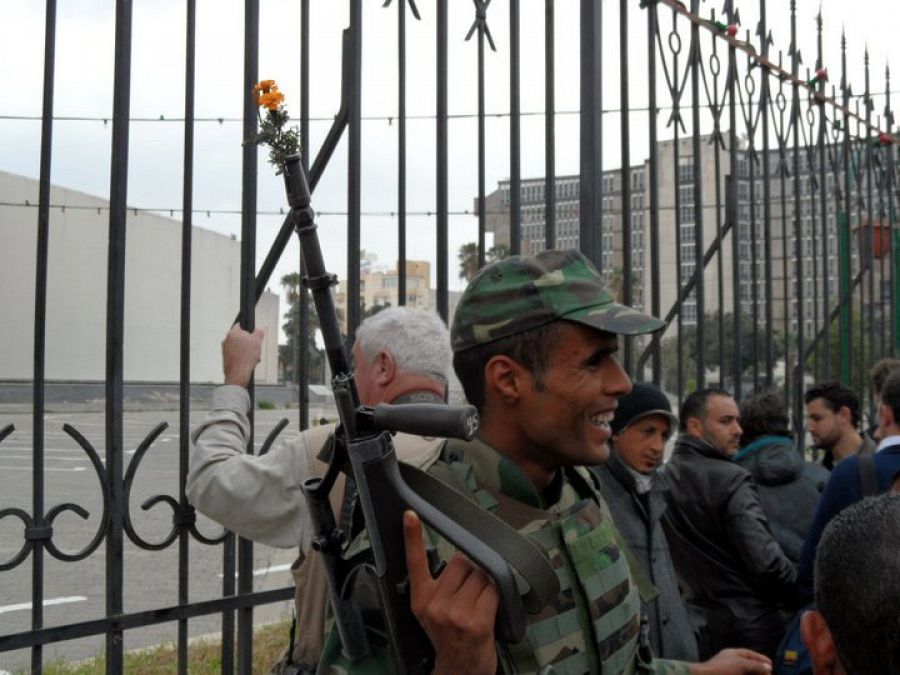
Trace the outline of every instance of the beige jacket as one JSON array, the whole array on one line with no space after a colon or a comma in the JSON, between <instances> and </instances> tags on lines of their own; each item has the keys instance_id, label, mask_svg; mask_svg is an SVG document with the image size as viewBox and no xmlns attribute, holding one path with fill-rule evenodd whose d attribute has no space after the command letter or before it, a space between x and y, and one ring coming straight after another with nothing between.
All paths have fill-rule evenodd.
<instances>
[{"instance_id":1,"label":"beige jacket","mask_svg":"<svg viewBox=\"0 0 900 675\"><path fill-rule=\"evenodd\" d=\"M278 444L262 457L245 454L250 430L247 414L250 404L248 392L240 386L226 385L214 390L212 412L191 434L193 447L186 487L187 498L196 509L240 536L275 547L310 550L311 522L301 486L306 478L323 474L327 466L316 458L335 426L325 425L302 432L297 439ZM394 447L399 460L424 468L437 459L443 440L397 433L394 437ZM340 476L332 492L339 499L343 492L343 480Z\"/></svg>"}]
</instances>

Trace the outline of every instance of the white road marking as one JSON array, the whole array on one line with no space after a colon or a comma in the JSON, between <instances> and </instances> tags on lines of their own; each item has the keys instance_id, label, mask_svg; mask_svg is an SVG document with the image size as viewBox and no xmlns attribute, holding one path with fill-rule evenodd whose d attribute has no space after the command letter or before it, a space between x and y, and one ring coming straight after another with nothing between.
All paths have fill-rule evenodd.
<instances>
[{"instance_id":1,"label":"white road marking","mask_svg":"<svg viewBox=\"0 0 900 675\"><path fill-rule=\"evenodd\" d=\"M60 605L87 601L87 597L83 596L69 596L67 597L62 597L46 599L42 602L43 606ZM32 602L26 602L12 605L0 606L0 614L17 611L28 610L32 610Z\"/></svg>"},{"instance_id":2,"label":"white road marking","mask_svg":"<svg viewBox=\"0 0 900 675\"><path fill-rule=\"evenodd\" d=\"M46 459L53 461L70 462L86 462L90 461L86 455L81 457L47 457ZM5 459L19 459L32 460L34 455L0 455Z\"/></svg>"},{"instance_id":3,"label":"white road marking","mask_svg":"<svg viewBox=\"0 0 900 675\"><path fill-rule=\"evenodd\" d=\"M52 471L55 472L77 472L86 471L88 467L59 468L46 468L42 469L46 472ZM33 471L32 467L28 466L0 466L0 470L18 470Z\"/></svg>"},{"instance_id":4,"label":"white road marking","mask_svg":"<svg viewBox=\"0 0 900 675\"><path fill-rule=\"evenodd\" d=\"M255 570L253 572L253 577L263 576L271 572L289 571L291 564L281 564ZM221 579L225 576L221 573L216 576ZM235 573L235 577L238 578L238 573Z\"/></svg>"}]
</instances>

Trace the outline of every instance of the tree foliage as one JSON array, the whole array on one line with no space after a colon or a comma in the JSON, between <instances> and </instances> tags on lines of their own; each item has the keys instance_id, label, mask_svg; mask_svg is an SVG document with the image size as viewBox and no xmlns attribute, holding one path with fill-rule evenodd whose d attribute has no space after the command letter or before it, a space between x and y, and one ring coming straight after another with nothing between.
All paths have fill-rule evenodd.
<instances>
[{"instance_id":1,"label":"tree foliage","mask_svg":"<svg viewBox=\"0 0 900 675\"><path fill-rule=\"evenodd\" d=\"M683 328L682 344L679 352L677 334L664 339L661 346L664 387L670 391L676 391L679 353L682 363L685 390L690 390L695 386L697 373L698 335L697 325L688 325ZM725 328L725 343L720 343L718 325L719 314L711 313L705 315L703 349L705 368L722 368L722 386L729 387L733 378L734 362L737 342L734 338L734 315L727 312L723 317ZM740 325L740 352L738 356L742 376L750 373L755 363L762 373L766 366L766 330L764 325L754 324L752 317L742 313ZM775 361L784 357L784 336L777 330L773 330L773 348Z\"/></svg>"},{"instance_id":2,"label":"tree foliage","mask_svg":"<svg viewBox=\"0 0 900 675\"><path fill-rule=\"evenodd\" d=\"M298 383L300 373L296 372L295 363L296 347L300 306L301 276L298 272L292 272L281 277L281 285L286 289L288 304L288 308L285 313L282 327L287 337L287 344L279 345L279 355L285 367L286 375L293 382ZM315 335L319 325L311 298L307 305L307 312L308 330L305 337L308 362L308 375L307 379L309 383L322 383L324 379L324 351L316 346Z\"/></svg>"},{"instance_id":3,"label":"tree foliage","mask_svg":"<svg viewBox=\"0 0 900 675\"><path fill-rule=\"evenodd\" d=\"M458 252L459 278L467 282L472 279L479 270L478 259L478 245L474 242L469 242L461 245ZM491 263L506 258L510 255L510 249L508 245L503 243L498 243L491 247L486 253L485 258L486 262Z\"/></svg>"}]
</instances>

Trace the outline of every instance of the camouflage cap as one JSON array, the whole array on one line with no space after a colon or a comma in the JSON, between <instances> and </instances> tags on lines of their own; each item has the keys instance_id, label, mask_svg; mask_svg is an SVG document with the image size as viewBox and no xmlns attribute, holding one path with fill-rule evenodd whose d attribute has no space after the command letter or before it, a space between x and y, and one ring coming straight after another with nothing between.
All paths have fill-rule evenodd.
<instances>
[{"instance_id":1,"label":"camouflage cap","mask_svg":"<svg viewBox=\"0 0 900 675\"><path fill-rule=\"evenodd\" d=\"M515 256L501 260L485 267L470 281L458 304L451 332L452 350L457 352L536 328L560 319L573 321L616 334L635 335L654 332L664 327L665 322L613 301L612 296L603 288L600 273L583 254L573 250L548 250L531 257Z\"/></svg>"}]
</instances>

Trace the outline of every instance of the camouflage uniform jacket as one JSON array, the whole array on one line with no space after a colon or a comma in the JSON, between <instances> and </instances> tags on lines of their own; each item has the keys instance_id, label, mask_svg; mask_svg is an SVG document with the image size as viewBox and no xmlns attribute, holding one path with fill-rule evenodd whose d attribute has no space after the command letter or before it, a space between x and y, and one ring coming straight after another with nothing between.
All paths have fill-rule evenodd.
<instances>
[{"instance_id":1,"label":"camouflage uniform jacket","mask_svg":"<svg viewBox=\"0 0 900 675\"><path fill-rule=\"evenodd\" d=\"M478 440L471 442L447 441L439 461L430 466L429 472L457 487L464 486L481 504L520 531L536 539L547 550L560 582L560 595L537 615L530 616L525 638L520 644L498 644L501 671L505 673L549 672L558 675L589 673L653 673L679 675L690 672L686 663L654 659L641 634L641 599L626 550L603 500L586 469L568 469L541 495L529 480L512 462ZM353 663L342 661L333 635L318 673L355 673L378 672L371 661ZM436 541L443 557L451 552L446 542Z\"/></svg>"}]
</instances>

